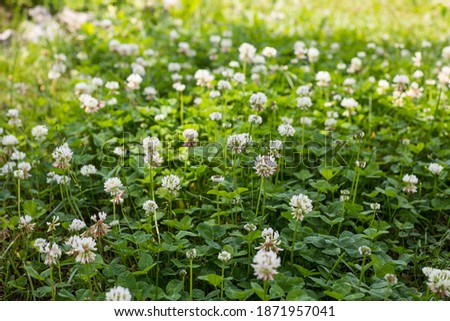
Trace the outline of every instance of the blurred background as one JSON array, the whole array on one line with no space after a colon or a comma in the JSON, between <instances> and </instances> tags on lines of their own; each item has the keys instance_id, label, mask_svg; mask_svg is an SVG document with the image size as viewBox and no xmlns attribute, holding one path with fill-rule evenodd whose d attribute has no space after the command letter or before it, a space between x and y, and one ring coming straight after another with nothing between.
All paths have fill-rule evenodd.
<instances>
[{"instance_id":1,"label":"blurred background","mask_svg":"<svg viewBox=\"0 0 450 321\"><path fill-rule=\"evenodd\" d=\"M197 23L199 28L203 28L210 23L219 24L237 24L252 28L257 28L261 25L274 32L289 35L304 35L312 31L320 31L324 37L332 36L332 33L343 31L367 37L368 32L372 38L382 37L388 33L396 35L400 38L414 37L444 40L449 37L450 5L449 0L280 0L224 0L220 1L208 0L0 0L0 31L10 28L15 29L26 14L26 10L37 5L47 6L53 14L66 7L79 11L88 11L98 15L112 7L129 15L148 12L150 15L153 7L162 6L170 9L174 17Z\"/></svg>"}]
</instances>

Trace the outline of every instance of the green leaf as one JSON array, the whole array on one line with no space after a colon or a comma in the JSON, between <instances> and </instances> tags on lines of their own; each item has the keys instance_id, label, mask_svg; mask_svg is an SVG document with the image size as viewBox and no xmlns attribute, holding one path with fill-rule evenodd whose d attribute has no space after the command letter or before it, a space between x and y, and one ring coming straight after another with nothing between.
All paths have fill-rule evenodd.
<instances>
[{"instance_id":1,"label":"green leaf","mask_svg":"<svg viewBox=\"0 0 450 321\"><path fill-rule=\"evenodd\" d=\"M251 281L251 286L257 296L262 300L264 300L264 290L258 283L252 282Z\"/></svg>"},{"instance_id":2,"label":"green leaf","mask_svg":"<svg viewBox=\"0 0 450 321\"><path fill-rule=\"evenodd\" d=\"M178 300L181 296L181 291L183 288L183 283L182 281L177 279L170 280L166 287L166 298L173 301Z\"/></svg>"},{"instance_id":3,"label":"green leaf","mask_svg":"<svg viewBox=\"0 0 450 321\"><path fill-rule=\"evenodd\" d=\"M31 265L27 265L26 267L25 265L25 269L29 276L35 279L42 281L44 280L44 276L43 278Z\"/></svg>"},{"instance_id":4,"label":"green leaf","mask_svg":"<svg viewBox=\"0 0 450 321\"><path fill-rule=\"evenodd\" d=\"M226 287L225 292L226 297L232 300L239 300L244 301L254 294L254 290L252 289L240 290L234 290Z\"/></svg>"},{"instance_id":5,"label":"green leaf","mask_svg":"<svg viewBox=\"0 0 450 321\"><path fill-rule=\"evenodd\" d=\"M25 214L26 214L34 218L36 218L35 215L37 211L37 204L32 200L25 200L27 201L23 202L23 207Z\"/></svg>"},{"instance_id":6,"label":"green leaf","mask_svg":"<svg viewBox=\"0 0 450 321\"><path fill-rule=\"evenodd\" d=\"M198 277L200 280L207 281L212 285L215 287L216 287L222 283L223 279L222 277L216 274L209 274L207 275L203 275Z\"/></svg>"},{"instance_id":7,"label":"green leaf","mask_svg":"<svg viewBox=\"0 0 450 321\"><path fill-rule=\"evenodd\" d=\"M324 295L325 294L339 301L340 301L344 299L344 295L340 293L332 291L324 291Z\"/></svg>"}]
</instances>

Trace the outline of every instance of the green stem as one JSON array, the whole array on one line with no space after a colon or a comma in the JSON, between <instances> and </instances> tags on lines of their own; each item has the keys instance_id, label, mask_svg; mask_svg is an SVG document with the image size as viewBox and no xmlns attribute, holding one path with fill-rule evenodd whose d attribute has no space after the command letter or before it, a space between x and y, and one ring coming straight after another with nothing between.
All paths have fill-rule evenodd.
<instances>
[{"instance_id":1,"label":"green stem","mask_svg":"<svg viewBox=\"0 0 450 321\"><path fill-rule=\"evenodd\" d=\"M222 271L221 275L222 279L221 286L221 296L220 296L223 300L224 284L224 272L225 262L222 262Z\"/></svg>"},{"instance_id":2,"label":"green stem","mask_svg":"<svg viewBox=\"0 0 450 321\"><path fill-rule=\"evenodd\" d=\"M219 226L220 224L220 213L219 198L220 200L219 194L217 193L216 197L217 213L217 219ZM219 191L219 187L217 187L217 192L220 192Z\"/></svg>"},{"instance_id":3,"label":"green stem","mask_svg":"<svg viewBox=\"0 0 450 321\"><path fill-rule=\"evenodd\" d=\"M256 217L258 216L260 201L262 193L263 188L264 178L261 178L261 181L259 191L257 204L256 211Z\"/></svg>"},{"instance_id":4,"label":"green stem","mask_svg":"<svg viewBox=\"0 0 450 321\"><path fill-rule=\"evenodd\" d=\"M154 201L155 197L154 196L154 187L153 172L151 164L149 167L150 175L150 191L152 200Z\"/></svg>"},{"instance_id":5,"label":"green stem","mask_svg":"<svg viewBox=\"0 0 450 321\"><path fill-rule=\"evenodd\" d=\"M20 187L20 183L21 181L19 177L18 182L18 216L20 217L21 210L20 207L21 200Z\"/></svg>"},{"instance_id":6,"label":"green stem","mask_svg":"<svg viewBox=\"0 0 450 321\"><path fill-rule=\"evenodd\" d=\"M353 195L352 204L356 203L355 202L357 191L359 180L360 174L359 169L356 174L356 179Z\"/></svg>"},{"instance_id":7,"label":"green stem","mask_svg":"<svg viewBox=\"0 0 450 321\"><path fill-rule=\"evenodd\" d=\"M53 279L53 270L51 266L50 267L50 282L52 297L52 301L55 301L55 285Z\"/></svg>"},{"instance_id":8,"label":"green stem","mask_svg":"<svg viewBox=\"0 0 450 321\"><path fill-rule=\"evenodd\" d=\"M190 260L190 300L193 301L193 260Z\"/></svg>"},{"instance_id":9,"label":"green stem","mask_svg":"<svg viewBox=\"0 0 450 321\"><path fill-rule=\"evenodd\" d=\"M290 261L292 266L293 265L294 259L294 250L295 244L297 233L298 226L299 222L299 220L296 220L294 231L293 239L292 244L290 256Z\"/></svg>"},{"instance_id":10,"label":"green stem","mask_svg":"<svg viewBox=\"0 0 450 321\"><path fill-rule=\"evenodd\" d=\"M365 254L363 257L363 261L362 263L360 275L359 282L359 288L361 285L364 274L364 270L366 258Z\"/></svg>"},{"instance_id":11,"label":"green stem","mask_svg":"<svg viewBox=\"0 0 450 321\"><path fill-rule=\"evenodd\" d=\"M158 226L156 211L154 213L154 220L156 232L157 232L158 244L161 244L160 234Z\"/></svg>"},{"instance_id":12,"label":"green stem","mask_svg":"<svg viewBox=\"0 0 450 321\"><path fill-rule=\"evenodd\" d=\"M183 95L184 94L180 93L180 122L182 126L184 123L184 100Z\"/></svg>"},{"instance_id":13,"label":"green stem","mask_svg":"<svg viewBox=\"0 0 450 321\"><path fill-rule=\"evenodd\" d=\"M268 280L264 281L264 292L263 299L264 301L268 301L268 295L267 297L268 289L268 281L266 281Z\"/></svg>"}]
</instances>

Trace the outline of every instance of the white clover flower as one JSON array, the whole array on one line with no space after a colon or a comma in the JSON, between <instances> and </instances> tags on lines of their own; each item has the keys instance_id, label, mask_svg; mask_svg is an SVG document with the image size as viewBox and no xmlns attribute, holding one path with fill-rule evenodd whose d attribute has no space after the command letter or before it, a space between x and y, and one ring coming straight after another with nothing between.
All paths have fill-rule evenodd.
<instances>
[{"instance_id":1,"label":"white clover flower","mask_svg":"<svg viewBox=\"0 0 450 321\"><path fill-rule=\"evenodd\" d=\"M310 126L312 123L312 119L308 117L301 117L300 120L300 124L307 126Z\"/></svg>"},{"instance_id":2,"label":"white clover flower","mask_svg":"<svg viewBox=\"0 0 450 321\"><path fill-rule=\"evenodd\" d=\"M157 95L157 90L153 87L149 86L144 88L143 93L146 97L146 100L150 100L154 99Z\"/></svg>"},{"instance_id":3,"label":"white clover flower","mask_svg":"<svg viewBox=\"0 0 450 321\"><path fill-rule=\"evenodd\" d=\"M18 179L23 180L25 179L25 174L23 170L18 169L13 171L13 176Z\"/></svg>"},{"instance_id":4,"label":"white clover flower","mask_svg":"<svg viewBox=\"0 0 450 321\"><path fill-rule=\"evenodd\" d=\"M271 140L269 144L269 154L274 157L276 158L280 158L281 157L281 153L280 153L283 148L283 144L282 141L278 140Z\"/></svg>"},{"instance_id":5,"label":"white clover flower","mask_svg":"<svg viewBox=\"0 0 450 321\"><path fill-rule=\"evenodd\" d=\"M375 211L376 211L380 210L381 206L379 203L371 203L370 206L371 209Z\"/></svg>"},{"instance_id":6,"label":"white clover flower","mask_svg":"<svg viewBox=\"0 0 450 321\"><path fill-rule=\"evenodd\" d=\"M304 86L299 86L296 91L296 94L301 97L309 96L310 94L310 86L306 85L302 85Z\"/></svg>"},{"instance_id":7,"label":"white clover flower","mask_svg":"<svg viewBox=\"0 0 450 321\"><path fill-rule=\"evenodd\" d=\"M271 228L265 228L262 232L261 237L264 238L264 242L260 243L260 245L255 248L261 251L272 252L277 253L283 250L278 246L280 246L281 240L279 239L279 235L278 231L275 231Z\"/></svg>"},{"instance_id":8,"label":"white clover flower","mask_svg":"<svg viewBox=\"0 0 450 321\"><path fill-rule=\"evenodd\" d=\"M14 162L8 161L10 162L6 162L2 167L0 176L5 176L11 173L14 173L14 168L16 167L16 163Z\"/></svg>"},{"instance_id":9,"label":"white clover flower","mask_svg":"<svg viewBox=\"0 0 450 321\"><path fill-rule=\"evenodd\" d=\"M114 148L113 153L118 156L123 157L125 156L126 152L123 146L118 146Z\"/></svg>"},{"instance_id":10,"label":"white clover flower","mask_svg":"<svg viewBox=\"0 0 450 321\"><path fill-rule=\"evenodd\" d=\"M246 43L244 43L240 45L239 50L239 59L244 62L247 63L251 63L256 53L256 49L253 45Z\"/></svg>"},{"instance_id":11,"label":"white clover flower","mask_svg":"<svg viewBox=\"0 0 450 321\"><path fill-rule=\"evenodd\" d=\"M95 166L90 164L89 164L81 167L80 172L83 176L87 176L94 175L97 173L97 170Z\"/></svg>"},{"instance_id":12,"label":"white clover flower","mask_svg":"<svg viewBox=\"0 0 450 321\"><path fill-rule=\"evenodd\" d=\"M85 228L86 226L85 222L82 221L78 219L74 219L71 223L68 229L70 230L68 231L79 231Z\"/></svg>"},{"instance_id":13,"label":"white clover flower","mask_svg":"<svg viewBox=\"0 0 450 321\"><path fill-rule=\"evenodd\" d=\"M230 253L226 251L223 251L218 254L218 259L221 261L226 262L230 260L231 259L231 255Z\"/></svg>"},{"instance_id":14,"label":"white clover flower","mask_svg":"<svg viewBox=\"0 0 450 321\"><path fill-rule=\"evenodd\" d=\"M317 62L320 54L320 51L316 48L309 48L307 52L307 53L308 60L310 63Z\"/></svg>"},{"instance_id":15,"label":"white clover flower","mask_svg":"<svg viewBox=\"0 0 450 321\"><path fill-rule=\"evenodd\" d=\"M250 98L250 104L251 108L259 112L263 110L264 110L265 106L267 103L267 97L264 93L260 92L258 92L253 94L252 94Z\"/></svg>"},{"instance_id":16,"label":"white clover flower","mask_svg":"<svg viewBox=\"0 0 450 321\"><path fill-rule=\"evenodd\" d=\"M211 120L216 121L220 121L222 118L222 114L219 112L214 112L210 114L209 117Z\"/></svg>"},{"instance_id":17,"label":"white clover flower","mask_svg":"<svg viewBox=\"0 0 450 321\"><path fill-rule=\"evenodd\" d=\"M221 80L219 81L217 86L220 91L222 91L231 90L232 88L232 87L229 81L223 80Z\"/></svg>"},{"instance_id":18,"label":"white clover flower","mask_svg":"<svg viewBox=\"0 0 450 321\"><path fill-rule=\"evenodd\" d=\"M217 183L221 183L223 182L225 178L223 176L219 175L215 175L211 177L212 182Z\"/></svg>"},{"instance_id":19,"label":"white clover flower","mask_svg":"<svg viewBox=\"0 0 450 321\"><path fill-rule=\"evenodd\" d=\"M31 223L32 219L32 217L28 215L27 215L19 217L19 221L18 228L21 229L25 230L25 232L30 233L34 230L35 223Z\"/></svg>"},{"instance_id":20,"label":"white clover flower","mask_svg":"<svg viewBox=\"0 0 450 321\"><path fill-rule=\"evenodd\" d=\"M238 72L233 75L233 80L237 83L241 84L245 84L246 82L246 78L244 74Z\"/></svg>"},{"instance_id":21,"label":"white clover flower","mask_svg":"<svg viewBox=\"0 0 450 321\"><path fill-rule=\"evenodd\" d=\"M142 140L142 145L145 150L155 151L161 147L161 141L156 137L147 137Z\"/></svg>"},{"instance_id":22,"label":"white clover flower","mask_svg":"<svg viewBox=\"0 0 450 321\"><path fill-rule=\"evenodd\" d=\"M23 152L21 152L17 150L12 153L10 158L13 162L14 159L15 161L22 160L26 157L26 154Z\"/></svg>"},{"instance_id":23,"label":"white clover flower","mask_svg":"<svg viewBox=\"0 0 450 321\"><path fill-rule=\"evenodd\" d=\"M183 84L176 82L178 83L175 83L173 84L173 88L178 92L183 92L186 88L187 87Z\"/></svg>"},{"instance_id":24,"label":"white clover flower","mask_svg":"<svg viewBox=\"0 0 450 321\"><path fill-rule=\"evenodd\" d=\"M412 194L417 192L417 188L418 187L414 186L418 184L418 180L416 176L414 174L408 175L410 174L405 174L402 180L402 181L408 185L403 188L403 191L409 194Z\"/></svg>"},{"instance_id":25,"label":"white clover flower","mask_svg":"<svg viewBox=\"0 0 450 321\"><path fill-rule=\"evenodd\" d=\"M440 174L444 168L444 167L436 163L431 163L428 168L429 171L435 175L440 175Z\"/></svg>"},{"instance_id":26,"label":"white clover flower","mask_svg":"<svg viewBox=\"0 0 450 321\"><path fill-rule=\"evenodd\" d=\"M273 252L269 251L258 251L253 260L253 264L251 265L254 269L254 275L259 279L265 281L269 280L273 280L274 276L278 273L277 270L281 265L281 261L277 254Z\"/></svg>"},{"instance_id":27,"label":"white clover flower","mask_svg":"<svg viewBox=\"0 0 450 321\"><path fill-rule=\"evenodd\" d=\"M131 301L132 297L130 292L128 288L125 288L121 286L116 286L108 291L106 294L105 299L107 301Z\"/></svg>"},{"instance_id":28,"label":"white clover flower","mask_svg":"<svg viewBox=\"0 0 450 321\"><path fill-rule=\"evenodd\" d=\"M255 166L253 167L256 171L257 175L261 177L269 177L273 175L277 170L278 169L278 165L274 157L270 155L266 156L258 155L256 158L255 162Z\"/></svg>"},{"instance_id":29,"label":"white clover flower","mask_svg":"<svg viewBox=\"0 0 450 321\"><path fill-rule=\"evenodd\" d=\"M76 262L83 264L92 263L95 259L96 255L93 251L97 251L96 245L96 241L91 237L81 237L83 238L79 238L74 242L73 251L77 255L75 259Z\"/></svg>"},{"instance_id":30,"label":"white clover flower","mask_svg":"<svg viewBox=\"0 0 450 321\"><path fill-rule=\"evenodd\" d=\"M127 88L128 88L132 90L136 90L140 88L140 84L141 84L143 80L141 76L138 74L132 74L127 77Z\"/></svg>"},{"instance_id":31,"label":"white clover flower","mask_svg":"<svg viewBox=\"0 0 450 321\"><path fill-rule=\"evenodd\" d=\"M178 63L169 63L168 66L168 71L172 73L176 73L181 71L181 65Z\"/></svg>"},{"instance_id":32,"label":"white clover flower","mask_svg":"<svg viewBox=\"0 0 450 321\"><path fill-rule=\"evenodd\" d=\"M248 119L249 124L250 123L253 123L258 125L262 123L262 117L261 117L257 115L250 115Z\"/></svg>"},{"instance_id":33,"label":"white clover flower","mask_svg":"<svg viewBox=\"0 0 450 321\"><path fill-rule=\"evenodd\" d=\"M62 175L54 174L53 180L59 185L68 185L71 180L70 176L64 175Z\"/></svg>"},{"instance_id":34,"label":"white clover flower","mask_svg":"<svg viewBox=\"0 0 450 321\"><path fill-rule=\"evenodd\" d=\"M256 225L255 225L252 223L247 223L244 225L244 229L250 232L253 231L255 231L257 229Z\"/></svg>"},{"instance_id":35,"label":"white clover flower","mask_svg":"<svg viewBox=\"0 0 450 321\"><path fill-rule=\"evenodd\" d=\"M51 265L55 265L60 257L62 253L60 248L59 247L56 243L52 243L50 247L50 244L46 244L45 249L44 247L44 252L46 255L44 263L45 264L49 266Z\"/></svg>"},{"instance_id":36,"label":"white clover flower","mask_svg":"<svg viewBox=\"0 0 450 321\"><path fill-rule=\"evenodd\" d=\"M98 111L102 106L100 102L100 101L88 94L82 94L79 96L79 100L81 104L80 107L85 110L86 113L94 113Z\"/></svg>"},{"instance_id":37,"label":"white clover flower","mask_svg":"<svg viewBox=\"0 0 450 321\"><path fill-rule=\"evenodd\" d=\"M340 201L343 202L348 201L350 198L350 191L346 190L341 190L340 193L341 194L340 197Z\"/></svg>"},{"instance_id":38,"label":"white clover flower","mask_svg":"<svg viewBox=\"0 0 450 321\"><path fill-rule=\"evenodd\" d=\"M289 205L291 206L292 212L293 217L299 221L303 221L305 215L313 210L312 202L307 195L301 194L297 195L293 195L291 199Z\"/></svg>"},{"instance_id":39,"label":"white clover flower","mask_svg":"<svg viewBox=\"0 0 450 321\"><path fill-rule=\"evenodd\" d=\"M104 80L98 77L94 77L91 81L92 85L93 85L97 87L99 87L103 86L104 82L102 81Z\"/></svg>"},{"instance_id":40,"label":"white clover flower","mask_svg":"<svg viewBox=\"0 0 450 321\"><path fill-rule=\"evenodd\" d=\"M191 141L192 140L196 139L198 136L198 132L196 130L192 129L187 129L183 131L183 137L186 139Z\"/></svg>"},{"instance_id":41,"label":"white clover flower","mask_svg":"<svg viewBox=\"0 0 450 321\"><path fill-rule=\"evenodd\" d=\"M214 75L211 74L208 70L204 69L200 69L195 72L194 77L196 81L196 85L202 87L209 86L214 79Z\"/></svg>"},{"instance_id":42,"label":"white clover flower","mask_svg":"<svg viewBox=\"0 0 450 321\"><path fill-rule=\"evenodd\" d=\"M70 165L73 155L73 153L68 144L69 143L64 143L64 144L58 147L52 152L52 156L54 159L53 167L63 169L67 169Z\"/></svg>"},{"instance_id":43,"label":"white clover flower","mask_svg":"<svg viewBox=\"0 0 450 321\"><path fill-rule=\"evenodd\" d=\"M386 80L382 79L378 81L377 93L381 95L387 90L390 86L389 82Z\"/></svg>"},{"instance_id":44,"label":"white clover flower","mask_svg":"<svg viewBox=\"0 0 450 321\"><path fill-rule=\"evenodd\" d=\"M48 130L46 126L40 125L36 125L38 126L33 127L31 132L34 139L41 142L41 141L45 140L46 137L48 133Z\"/></svg>"},{"instance_id":45,"label":"white clover flower","mask_svg":"<svg viewBox=\"0 0 450 321\"><path fill-rule=\"evenodd\" d=\"M18 140L14 135L12 135L9 134L2 137L2 145L6 147L12 147L20 142Z\"/></svg>"},{"instance_id":46,"label":"white clover flower","mask_svg":"<svg viewBox=\"0 0 450 321\"><path fill-rule=\"evenodd\" d=\"M370 256L371 254L371 249L369 247L365 246L360 246L358 249L358 250L360 254L360 255L365 256Z\"/></svg>"},{"instance_id":47,"label":"white clover flower","mask_svg":"<svg viewBox=\"0 0 450 321\"><path fill-rule=\"evenodd\" d=\"M150 167L157 167L161 166L164 160L163 159L158 151L151 151L149 150L145 152L144 161L145 164Z\"/></svg>"},{"instance_id":48,"label":"white clover flower","mask_svg":"<svg viewBox=\"0 0 450 321\"><path fill-rule=\"evenodd\" d=\"M384 278L390 285L394 285L398 283L398 279L394 274L388 273L384 276Z\"/></svg>"},{"instance_id":49,"label":"white clover flower","mask_svg":"<svg viewBox=\"0 0 450 321\"><path fill-rule=\"evenodd\" d=\"M154 120L160 122L158 121L163 121L166 117L166 115L164 114L158 114L156 116L155 114Z\"/></svg>"},{"instance_id":50,"label":"white clover flower","mask_svg":"<svg viewBox=\"0 0 450 321\"><path fill-rule=\"evenodd\" d=\"M155 201L151 200L147 200L143 205L143 208L146 213L147 214L156 213L158 206Z\"/></svg>"},{"instance_id":51,"label":"white clover flower","mask_svg":"<svg viewBox=\"0 0 450 321\"><path fill-rule=\"evenodd\" d=\"M436 294L441 298L450 297L450 270L443 270L427 267L422 269L424 274L429 278L427 284L431 291Z\"/></svg>"},{"instance_id":52,"label":"white clover flower","mask_svg":"<svg viewBox=\"0 0 450 321\"><path fill-rule=\"evenodd\" d=\"M242 153L243 150L250 145L252 141L252 137L247 133L242 133L244 134L240 134L228 136L227 143L228 149L229 149L236 153Z\"/></svg>"},{"instance_id":53,"label":"white clover flower","mask_svg":"<svg viewBox=\"0 0 450 321\"><path fill-rule=\"evenodd\" d=\"M56 226L57 228L60 224L59 219L59 217L55 216L53 216L51 222L46 222L46 224L48 227L47 231L48 233L56 230Z\"/></svg>"},{"instance_id":54,"label":"white clover flower","mask_svg":"<svg viewBox=\"0 0 450 321\"><path fill-rule=\"evenodd\" d=\"M290 137L294 136L295 132L295 130L291 125L287 124L282 124L278 126L278 132L279 132L281 136L286 137Z\"/></svg>"},{"instance_id":55,"label":"white clover flower","mask_svg":"<svg viewBox=\"0 0 450 321\"><path fill-rule=\"evenodd\" d=\"M277 54L277 50L275 48L271 47L264 47L262 51L262 55L268 58L272 58L276 57Z\"/></svg>"},{"instance_id":56,"label":"white clover flower","mask_svg":"<svg viewBox=\"0 0 450 321\"><path fill-rule=\"evenodd\" d=\"M180 182L181 184L180 178L176 175L171 174L171 175L164 176L162 179L162 187L168 190L170 193L175 194L181 189Z\"/></svg>"},{"instance_id":57,"label":"white clover flower","mask_svg":"<svg viewBox=\"0 0 450 321\"><path fill-rule=\"evenodd\" d=\"M447 46L443 48L442 51L442 58L447 59L445 60L450 60L450 46Z\"/></svg>"},{"instance_id":58,"label":"white clover flower","mask_svg":"<svg viewBox=\"0 0 450 321\"><path fill-rule=\"evenodd\" d=\"M355 162L356 167L363 169L366 167L366 162L357 160Z\"/></svg>"},{"instance_id":59,"label":"white clover flower","mask_svg":"<svg viewBox=\"0 0 450 321\"><path fill-rule=\"evenodd\" d=\"M120 87L118 82L114 81L109 81L105 84L105 88L106 88L111 91L117 91L119 88Z\"/></svg>"},{"instance_id":60,"label":"white clover flower","mask_svg":"<svg viewBox=\"0 0 450 321\"><path fill-rule=\"evenodd\" d=\"M192 260L196 258L197 254L196 249L191 249L187 251L186 252L186 257L190 260Z\"/></svg>"},{"instance_id":61,"label":"white clover flower","mask_svg":"<svg viewBox=\"0 0 450 321\"><path fill-rule=\"evenodd\" d=\"M312 106L312 102L310 97L306 96L302 96L304 97L298 97L297 100L297 107L302 109L307 110Z\"/></svg>"},{"instance_id":62,"label":"white clover flower","mask_svg":"<svg viewBox=\"0 0 450 321\"><path fill-rule=\"evenodd\" d=\"M316 73L315 79L318 87L325 87L329 86L330 80L331 82L331 77L328 71L320 71Z\"/></svg>"},{"instance_id":63,"label":"white clover flower","mask_svg":"<svg viewBox=\"0 0 450 321\"><path fill-rule=\"evenodd\" d=\"M37 248L40 253L44 253L45 249L48 244L48 243L45 239L39 238L37 238L33 243L33 245Z\"/></svg>"},{"instance_id":64,"label":"white clover flower","mask_svg":"<svg viewBox=\"0 0 450 321\"><path fill-rule=\"evenodd\" d=\"M345 108L351 109L352 108L356 108L358 106L358 102L353 98L344 98L341 102L341 106Z\"/></svg>"},{"instance_id":65,"label":"white clover flower","mask_svg":"<svg viewBox=\"0 0 450 321\"><path fill-rule=\"evenodd\" d=\"M121 189L123 186L122 182L121 182L120 178L116 177L112 177L107 179L104 184L104 188L105 192L109 193L113 196L114 196L122 192Z\"/></svg>"}]
</instances>

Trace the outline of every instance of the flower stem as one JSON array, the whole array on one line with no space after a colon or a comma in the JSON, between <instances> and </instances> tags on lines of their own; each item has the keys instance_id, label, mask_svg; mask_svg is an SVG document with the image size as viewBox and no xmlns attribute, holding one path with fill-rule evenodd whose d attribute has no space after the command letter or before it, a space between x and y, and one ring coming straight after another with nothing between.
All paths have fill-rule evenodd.
<instances>
[{"instance_id":1,"label":"flower stem","mask_svg":"<svg viewBox=\"0 0 450 321\"><path fill-rule=\"evenodd\" d=\"M256 210L256 218L258 215L260 202L263 188L264 179L262 178L261 177L261 181L260 185L258 198Z\"/></svg>"},{"instance_id":2,"label":"flower stem","mask_svg":"<svg viewBox=\"0 0 450 321\"><path fill-rule=\"evenodd\" d=\"M295 244L297 233L298 226L299 222L299 220L296 220L294 231L293 239L292 244L290 256L290 261L292 266L294 261L294 259L293 261L294 255L294 250Z\"/></svg>"},{"instance_id":3,"label":"flower stem","mask_svg":"<svg viewBox=\"0 0 450 321\"><path fill-rule=\"evenodd\" d=\"M151 198L154 202L154 187L153 172L153 168L150 164L149 168L150 174L150 188Z\"/></svg>"},{"instance_id":4,"label":"flower stem","mask_svg":"<svg viewBox=\"0 0 450 321\"><path fill-rule=\"evenodd\" d=\"M217 219L219 226L220 224L220 213L219 198L220 200L219 194L217 193L216 197L217 211ZM219 187L217 187L217 192L220 192L219 191Z\"/></svg>"},{"instance_id":5,"label":"flower stem","mask_svg":"<svg viewBox=\"0 0 450 321\"><path fill-rule=\"evenodd\" d=\"M221 286L221 294L220 296L223 300L224 284L224 272L225 262L222 262L222 271L221 275L222 279Z\"/></svg>"},{"instance_id":6,"label":"flower stem","mask_svg":"<svg viewBox=\"0 0 450 321\"><path fill-rule=\"evenodd\" d=\"M193 290L193 260L190 260L190 293L189 291L190 295L190 300L193 301L193 292L192 294Z\"/></svg>"},{"instance_id":7,"label":"flower stem","mask_svg":"<svg viewBox=\"0 0 450 321\"><path fill-rule=\"evenodd\" d=\"M264 301L268 301L268 294L267 296L268 290L268 281L266 281L268 280L264 281L264 290L263 299Z\"/></svg>"},{"instance_id":8,"label":"flower stem","mask_svg":"<svg viewBox=\"0 0 450 321\"><path fill-rule=\"evenodd\" d=\"M161 242L160 235L158 225L156 213L156 210L154 213L154 220L155 228L157 233L158 243L159 245Z\"/></svg>"},{"instance_id":9,"label":"flower stem","mask_svg":"<svg viewBox=\"0 0 450 321\"><path fill-rule=\"evenodd\" d=\"M355 202L357 191L359 180L360 174L359 169L356 174L356 179L353 195L352 204L356 203Z\"/></svg>"},{"instance_id":10,"label":"flower stem","mask_svg":"<svg viewBox=\"0 0 450 321\"><path fill-rule=\"evenodd\" d=\"M361 286L362 281L364 274L364 270L366 258L365 254L363 257L363 261L362 263L360 275L359 282L359 286Z\"/></svg>"},{"instance_id":11,"label":"flower stem","mask_svg":"<svg viewBox=\"0 0 450 321\"><path fill-rule=\"evenodd\" d=\"M20 191L21 187L20 189L20 184L21 180L19 178L18 180L18 216L20 216L21 208L20 210L21 196Z\"/></svg>"},{"instance_id":12,"label":"flower stem","mask_svg":"<svg viewBox=\"0 0 450 321\"><path fill-rule=\"evenodd\" d=\"M182 126L184 123L184 98L182 93L180 93L180 122Z\"/></svg>"}]
</instances>

